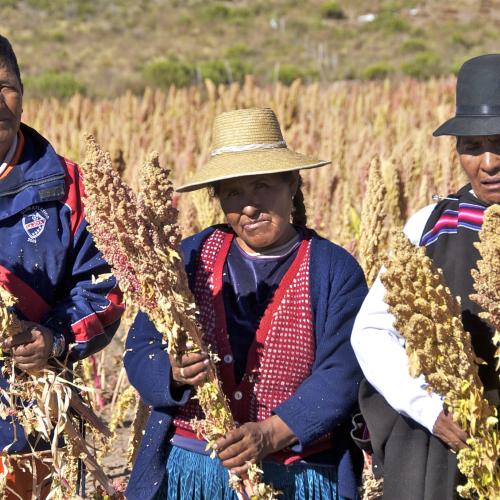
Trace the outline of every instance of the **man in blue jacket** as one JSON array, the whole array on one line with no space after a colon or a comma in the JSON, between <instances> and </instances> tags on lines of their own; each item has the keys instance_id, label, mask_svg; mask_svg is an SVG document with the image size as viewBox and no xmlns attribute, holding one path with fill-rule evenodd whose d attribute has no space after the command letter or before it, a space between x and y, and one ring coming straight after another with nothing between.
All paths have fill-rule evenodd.
<instances>
[{"instance_id":1,"label":"man in blue jacket","mask_svg":"<svg viewBox=\"0 0 500 500\"><path fill-rule=\"evenodd\" d=\"M0 35L0 285L17 298L16 313L23 321L23 331L5 342L3 346L15 360L18 368L28 371L40 369L48 365L53 358L74 361L89 356L107 345L116 331L123 308L115 278L110 275L110 269L97 249L87 228L82 200L83 192L79 169L74 163L59 156L45 138L21 122L23 90L17 59L8 40ZM9 453L29 453L31 439L14 419L0 420L0 447ZM7 381L0 373L0 387L7 388Z\"/></svg>"}]
</instances>

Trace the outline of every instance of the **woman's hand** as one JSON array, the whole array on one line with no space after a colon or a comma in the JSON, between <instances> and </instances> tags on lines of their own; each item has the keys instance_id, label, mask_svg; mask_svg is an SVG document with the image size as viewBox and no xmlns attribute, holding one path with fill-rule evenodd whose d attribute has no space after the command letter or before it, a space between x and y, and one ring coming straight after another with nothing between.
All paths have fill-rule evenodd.
<instances>
[{"instance_id":1,"label":"woman's hand","mask_svg":"<svg viewBox=\"0 0 500 500\"><path fill-rule=\"evenodd\" d=\"M456 452L467 446L468 435L460 428L458 424L454 422L451 414L444 409L439 415L433 427L433 434L436 436L449 446L452 450Z\"/></svg>"},{"instance_id":2,"label":"woman's hand","mask_svg":"<svg viewBox=\"0 0 500 500\"><path fill-rule=\"evenodd\" d=\"M51 354L54 338L52 331L48 328L33 322L22 321L23 331L16 335L7 339L4 343L3 348L10 350L17 367L25 371L30 372L40 370L46 367Z\"/></svg>"},{"instance_id":3,"label":"woman's hand","mask_svg":"<svg viewBox=\"0 0 500 500\"><path fill-rule=\"evenodd\" d=\"M207 353L203 352L199 352L197 353L189 353L183 354L179 359L175 356L169 355L172 368L172 375L175 385L180 386L186 385L197 386L204 382L208 374L209 359Z\"/></svg>"},{"instance_id":4,"label":"woman's hand","mask_svg":"<svg viewBox=\"0 0 500 500\"><path fill-rule=\"evenodd\" d=\"M227 433L225 437L218 439L215 445L215 449L223 465L233 473L239 476L244 475L248 467L247 462L255 463L261 460L268 455L278 451L296 442L296 437L286 424L276 414L263 421L259 422L249 422Z\"/></svg>"}]
</instances>

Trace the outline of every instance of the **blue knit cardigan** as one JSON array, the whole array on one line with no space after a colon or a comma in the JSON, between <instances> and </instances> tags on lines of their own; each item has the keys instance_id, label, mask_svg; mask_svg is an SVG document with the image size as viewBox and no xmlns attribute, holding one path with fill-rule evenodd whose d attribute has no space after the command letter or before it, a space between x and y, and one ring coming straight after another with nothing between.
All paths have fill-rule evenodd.
<instances>
[{"instance_id":1,"label":"blue knit cardigan","mask_svg":"<svg viewBox=\"0 0 500 500\"><path fill-rule=\"evenodd\" d=\"M310 257L310 286L316 342L315 360L311 374L300 386L293 396L274 409L274 413L283 419L298 439L296 452L331 431L334 445L334 461L338 466L339 495L356 500L359 476L356 465L358 457L349 437L350 418L357 406L358 387L362 374L350 344L350 336L355 317L367 292L364 275L354 258L345 250L313 233ZM139 313L128 335L124 363L130 382L139 392L144 402L152 408L126 493L128 499L146 500L153 498L163 484L166 468L167 438L173 417L178 407L183 405L190 399L191 389L172 390L171 367L160 334L144 313ZM211 227L183 241L182 250L191 289L194 282L196 258L203 242L216 228Z\"/></svg>"}]
</instances>

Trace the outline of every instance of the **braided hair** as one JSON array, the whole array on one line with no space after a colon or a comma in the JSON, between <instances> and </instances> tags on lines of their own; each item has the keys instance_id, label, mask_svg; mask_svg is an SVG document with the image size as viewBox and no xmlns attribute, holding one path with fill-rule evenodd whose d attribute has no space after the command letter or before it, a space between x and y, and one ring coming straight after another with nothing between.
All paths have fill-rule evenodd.
<instances>
[{"instance_id":1,"label":"braided hair","mask_svg":"<svg viewBox=\"0 0 500 500\"><path fill-rule=\"evenodd\" d=\"M304 202L304 197L302 189L303 183L302 177L298 171L290 171L281 173L283 180L290 182L296 177L297 182L297 189L292 199L293 201L292 214L292 223L295 225L305 226L307 223L307 219L306 208Z\"/></svg>"},{"instance_id":2,"label":"braided hair","mask_svg":"<svg viewBox=\"0 0 500 500\"><path fill-rule=\"evenodd\" d=\"M292 220L292 224L304 226L307 224L307 219L306 208L304 202L304 197L302 189L301 190L303 183L301 175L297 173L298 177L298 185L297 190L293 198Z\"/></svg>"}]
</instances>

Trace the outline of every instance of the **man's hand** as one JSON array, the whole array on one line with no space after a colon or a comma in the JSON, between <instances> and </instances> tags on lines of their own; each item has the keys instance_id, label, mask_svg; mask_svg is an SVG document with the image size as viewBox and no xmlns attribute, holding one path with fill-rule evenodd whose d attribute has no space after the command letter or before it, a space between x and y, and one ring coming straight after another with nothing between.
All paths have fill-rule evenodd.
<instances>
[{"instance_id":1,"label":"man's hand","mask_svg":"<svg viewBox=\"0 0 500 500\"><path fill-rule=\"evenodd\" d=\"M443 441L446 444L454 451L456 452L467 446L468 435L460 428L458 424L454 422L451 414L444 409L439 415L433 427L433 434Z\"/></svg>"},{"instance_id":2,"label":"man's hand","mask_svg":"<svg viewBox=\"0 0 500 500\"><path fill-rule=\"evenodd\" d=\"M23 332L7 339L4 343L4 348L10 350L17 367L25 371L32 372L45 368L51 355L54 337L52 331L48 328L33 322L26 321L22 321Z\"/></svg>"},{"instance_id":3,"label":"man's hand","mask_svg":"<svg viewBox=\"0 0 500 500\"><path fill-rule=\"evenodd\" d=\"M215 449L223 465L233 473L241 477L245 475L248 467L247 462L255 463L263 459L268 455L278 451L296 442L297 440L294 434L280 417L274 415L261 422L248 422L226 434L224 437L217 440Z\"/></svg>"}]
</instances>

